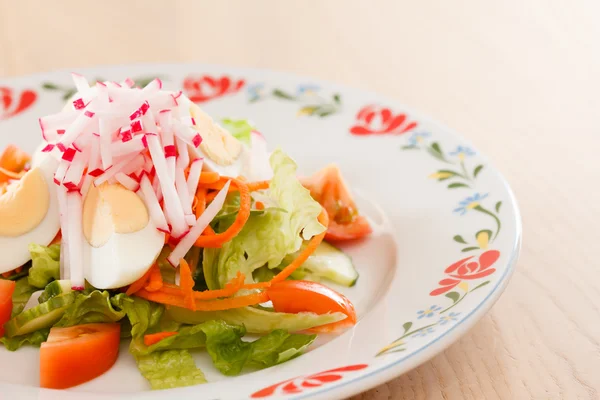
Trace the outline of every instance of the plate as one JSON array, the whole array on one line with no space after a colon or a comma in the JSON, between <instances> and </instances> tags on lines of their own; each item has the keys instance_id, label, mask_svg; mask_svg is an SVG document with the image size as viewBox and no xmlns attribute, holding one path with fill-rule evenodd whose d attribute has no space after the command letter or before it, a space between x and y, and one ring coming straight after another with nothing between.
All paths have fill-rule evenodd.
<instances>
[{"instance_id":1,"label":"plate","mask_svg":"<svg viewBox=\"0 0 600 400\"><path fill-rule=\"evenodd\" d=\"M369 239L343 246L353 258L361 277L354 288L338 288L356 304L360 322L353 328L338 336L321 336L306 355L271 368L230 378L218 374L205 354L194 355L210 383L199 386L151 392L124 344L117 364L102 377L64 392L38 389L38 349L25 348L13 353L0 348L0 363L6 367L0 377L0 392L14 398L66 399L118 397L140 399L170 398L239 399L338 399L369 389L418 366L453 343L486 313L504 290L515 267L521 241L521 221L516 201L505 179L472 146L449 129L395 101L368 92L278 72L194 64L103 67L80 70L88 79L121 80L128 76L141 83L160 76L167 88L182 90L215 118L250 119L272 148L279 146L296 159L302 174L309 174L329 163L338 163L356 196L361 211L371 219L375 232ZM74 89L67 70L0 81L0 149L12 142L32 152L40 139L37 117L59 111Z\"/></svg>"}]
</instances>

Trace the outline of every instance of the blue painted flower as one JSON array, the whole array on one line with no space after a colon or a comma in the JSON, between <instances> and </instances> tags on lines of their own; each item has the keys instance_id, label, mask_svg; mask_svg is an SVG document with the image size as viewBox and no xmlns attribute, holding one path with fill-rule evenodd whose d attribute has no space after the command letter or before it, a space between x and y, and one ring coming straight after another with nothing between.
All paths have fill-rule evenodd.
<instances>
[{"instance_id":1,"label":"blue painted flower","mask_svg":"<svg viewBox=\"0 0 600 400\"><path fill-rule=\"evenodd\" d=\"M434 331L433 327L429 327L429 328L424 329L415 334L416 337L424 337L428 335L429 334L434 333Z\"/></svg>"},{"instance_id":2,"label":"blue painted flower","mask_svg":"<svg viewBox=\"0 0 600 400\"><path fill-rule=\"evenodd\" d=\"M451 312L448 314L444 315L440 318L439 323L442 325L444 325L452 321L457 321L460 314L460 313Z\"/></svg>"},{"instance_id":3,"label":"blue painted flower","mask_svg":"<svg viewBox=\"0 0 600 400\"><path fill-rule=\"evenodd\" d=\"M248 93L249 97L249 101L253 102L262 99L266 97L267 95L266 87L264 83L255 83L257 84L249 85L246 89Z\"/></svg>"},{"instance_id":4,"label":"blue painted flower","mask_svg":"<svg viewBox=\"0 0 600 400\"><path fill-rule=\"evenodd\" d=\"M458 146L455 151L448 153L453 156L457 156L460 160L464 160L467 156L468 157L472 156L476 154L471 148L463 146Z\"/></svg>"},{"instance_id":5,"label":"blue painted flower","mask_svg":"<svg viewBox=\"0 0 600 400\"><path fill-rule=\"evenodd\" d=\"M413 146L417 146L423 142L425 138L430 137L430 133L426 132L420 132L416 133L413 133L409 139L408 140L409 145Z\"/></svg>"},{"instance_id":6,"label":"blue painted flower","mask_svg":"<svg viewBox=\"0 0 600 400\"><path fill-rule=\"evenodd\" d=\"M459 203L459 207L453 210L461 214L459 215L463 215L470 209L472 209L480 205L480 202L488 196L488 194L475 193L473 196L467 198Z\"/></svg>"},{"instance_id":7,"label":"blue painted flower","mask_svg":"<svg viewBox=\"0 0 600 400\"><path fill-rule=\"evenodd\" d=\"M418 320L424 317L431 317L435 315L437 311L441 310L441 307L434 305L433 305L428 308L424 310L421 310L417 312L418 316Z\"/></svg>"},{"instance_id":8,"label":"blue painted flower","mask_svg":"<svg viewBox=\"0 0 600 400\"><path fill-rule=\"evenodd\" d=\"M320 89L320 87L316 85L307 84L305 85L300 85L297 87L296 94L298 96L313 96L317 94L317 93Z\"/></svg>"}]
</instances>

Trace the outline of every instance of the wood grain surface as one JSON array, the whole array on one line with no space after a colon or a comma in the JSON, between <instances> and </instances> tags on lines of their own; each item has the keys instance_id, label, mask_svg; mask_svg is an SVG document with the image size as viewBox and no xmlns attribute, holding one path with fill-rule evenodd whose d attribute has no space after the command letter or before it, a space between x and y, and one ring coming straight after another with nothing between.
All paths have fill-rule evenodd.
<instances>
[{"instance_id":1,"label":"wood grain surface","mask_svg":"<svg viewBox=\"0 0 600 400\"><path fill-rule=\"evenodd\" d=\"M0 0L0 78L61 68L141 62L177 62L192 61L285 70L376 91L395 98L430 115L464 135L502 171L514 189L523 214L524 230L523 250L514 279L498 303L469 333L439 356L403 376L353 398L357 400L418 399L600 399L600 264L594 255L600 239L600 119L600 4L597 0L411 1L164 1L61 1Z\"/></svg>"}]
</instances>

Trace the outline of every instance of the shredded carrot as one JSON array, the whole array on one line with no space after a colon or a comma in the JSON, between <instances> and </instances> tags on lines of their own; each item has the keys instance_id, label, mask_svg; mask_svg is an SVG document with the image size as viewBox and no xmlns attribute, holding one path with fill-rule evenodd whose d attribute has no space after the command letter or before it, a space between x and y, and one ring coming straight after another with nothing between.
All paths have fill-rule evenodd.
<instances>
[{"instance_id":1,"label":"shredded carrot","mask_svg":"<svg viewBox=\"0 0 600 400\"><path fill-rule=\"evenodd\" d=\"M8 271L6 272L5 272L1 274L3 278L8 278L13 275L13 271Z\"/></svg>"},{"instance_id":2,"label":"shredded carrot","mask_svg":"<svg viewBox=\"0 0 600 400\"><path fill-rule=\"evenodd\" d=\"M195 242L195 246L200 247L204 247L217 248L226 242L232 239L240 232L247 221L250 215L251 197L247 185L238 179L221 177L218 183L218 185L222 188L229 179L240 194L240 209L233 224L224 232L216 234L200 236Z\"/></svg>"},{"instance_id":3,"label":"shredded carrot","mask_svg":"<svg viewBox=\"0 0 600 400\"><path fill-rule=\"evenodd\" d=\"M141 278L136 281L132 283L126 291L126 295L131 295L137 292L145 287L149 279L153 269L153 267L152 267L148 269L148 270Z\"/></svg>"},{"instance_id":4,"label":"shredded carrot","mask_svg":"<svg viewBox=\"0 0 600 400\"><path fill-rule=\"evenodd\" d=\"M215 172L205 171L203 171L200 176L199 180L199 184L212 184L218 182L221 178L219 174Z\"/></svg>"},{"instance_id":5,"label":"shredded carrot","mask_svg":"<svg viewBox=\"0 0 600 400\"><path fill-rule=\"evenodd\" d=\"M214 300L203 301L199 300L195 300L196 311L216 311L237 308L254 305L266 302L269 300L268 296L265 291L243 296ZM185 298L180 295L167 294L160 291L158 292L148 292L143 289L135 293L137 296L153 302L185 308L186 306Z\"/></svg>"},{"instance_id":6,"label":"shredded carrot","mask_svg":"<svg viewBox=\"0 0 600 400\"><path fill-rule=\"evenodd\" d=\"M170 235L169 233L165 233L165 237L164 244L168 244L170 240Z\"/></svg>"},{"instance_id":7,"label":"shredded carrot","mask_svg":"<svg viewBox=\"0 0 600 400\"><path fill-rule=\"evenodd\" d=\"M194 290L193 289L194 285L194 281L192 275L189 265L186 260L182 258L180 261L180 286L182 294L183 294L185 303L187 308L195 312Z\"/></svg>"},{"instance_id":8,"label":"shredded carrot","mask_svg":"<svg viewBox=\"0 0 600 400\"><path fill-rule=\"evenodd\" d=\"M206 207L206 189L202 188L198 188L195 198L195 208L193 209L197 219L203 213ZM203 233L204 235L209 234L214 235L215 233L211 226L207 226Z\"/></svg>"},{"instance_id":9,"label":"shredded carrot","mask_svg":"<svg viewBox=\"0 0 600 400\"><path fill-rule=\"evenodd\" d=\"M264 181L259 181L255 182L247 183L247 185L250 191L264 190L269 188L270 186L270 181L266 180Z\"/></svg>"},{"instance_id":10,"label":"shredded carrot","mask_svg":"<svg viewBox=\"0 0 600 400\"><path fill-rule=\"evenodd\" d=\"M144 343L146 346L150 346L159 342L166 338L179 334L176 331L174 332L160 332L152 334L148 334L144 335Z\"/></svg>"},{"instance_id":11,"label":"shredded carrot","mask_svg":"<svg viewBox=\"0 0 600 400\"><path fill-rule=\"evenodd\" d=\"M265 208L265 207L264 203L260 201L256 201L255 204L256 209L259 210L264 210Z\"/></svg>"},{"instance_id":12,"label":"shredded carrot","mask_svg":"<svg viewBox=\"0 0 600 400\"><path fill-rule=\"evenodd\" d=\"M17 147L13 145L10 145L5 148L4 152L0 156L0 167L11 172L15 172L17 173L23 170L25 166L31 159L29 155L25 152L21 150Z\"/></svg>"},{"instance_id":13,"label":"shredded carrot","mask_svg":"<svg viewBox=\"0 0 600 400\"><path fill-rule=\"evenodd\" d=\"M219 289L203 291L202 292L194 291L193 294L195 300L208 300L217 299L223 297L229 297L235 294L241 289L245 287L244 283L245 277L244 275L238 272L235 278L228 282L223 289ZM174 285L165 284L161 291L166 294L173 295L182 296L182 292L181 288Z\"/></svg>"},{"instance_id":14,"label":"shredded carrot","mask_svg":"<svg viewBox=\"0 0 600 400\"><path fill-rule=\"evenodd\" d=\"M162 275L160 269L156 263L151 267L151 271L148 284L145 286L145 290L152 292L160 290L163 286L163 282Z\"/></svg>"},{"instance_id":15,"label":"shredded carrot","mask_svg":"<svg viewBox=\"0 0 600 400\"><path fill-rule=\"evenodd\" d=\"M269 282L276 283L284 280L292 274L297 268L301 266L316 249L323 240L325 236L327 229L322 233L313 237L309 242L307 246L298 256L294 261L287 266ZM327 214L323 209L318 217L319 222L327 228L329 222Z\"/></svg>"},{"instance_id":16,"label":"shredded carrot","mask_svg":"<svg viewBox=\"0 0 600 400\"><path fill-rule=\"evenodd\" d=\"M13 145L8 145L0 156L0 183L4 183L10 180L18 180L23 176L25 172L24 170L27 163L30 159L29 155Z\"/></svg>"}]
</instances>

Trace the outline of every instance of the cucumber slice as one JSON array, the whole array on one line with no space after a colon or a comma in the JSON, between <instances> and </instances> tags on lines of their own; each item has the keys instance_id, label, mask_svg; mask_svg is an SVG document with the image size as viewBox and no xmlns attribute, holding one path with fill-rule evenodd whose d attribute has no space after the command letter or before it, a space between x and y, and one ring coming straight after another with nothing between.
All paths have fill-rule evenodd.
<instances>
[{"instance_id":1,"label":"cucumber slice","mask_svg":"<svg viewBox=\"0 0 600 400\"><path fill-rule=\"evenodd\" d=\"M68 306L72 304L76 295L72 292L53 297L49 300L32 308L22 312L10 320L4 325L6 336L11 337L23 335L36 331L40 329L50 327L60 319Z\"/></svg>"},{"instance_id":2,"label":"cucumber slice","mask_svg":"<svg viewBox=\"0 0 600 400\"><path fill-rule=\"evenodd\" d=\"M358 279L359 275L352 262L352 258L336 247L323 241L316 250L299 269L293 274L293 278L315 280L326 279L344 286L350 287L354 285ZM296 255L291 256L287 256L285 260L290 262L294 259Z\"/></svg>"},{"instance_id":3,"label":"cucumber slice","mask_svg":"<svg viewBox=\"0 0 600 400\"><path fill-rule=\"evenodd\" d=\"M56 280L49 283L45 288L39 298L39 304L45 302L54 297L63 294L72 292L71 285L71 280Z\"/></svg>"}]
</instances>

